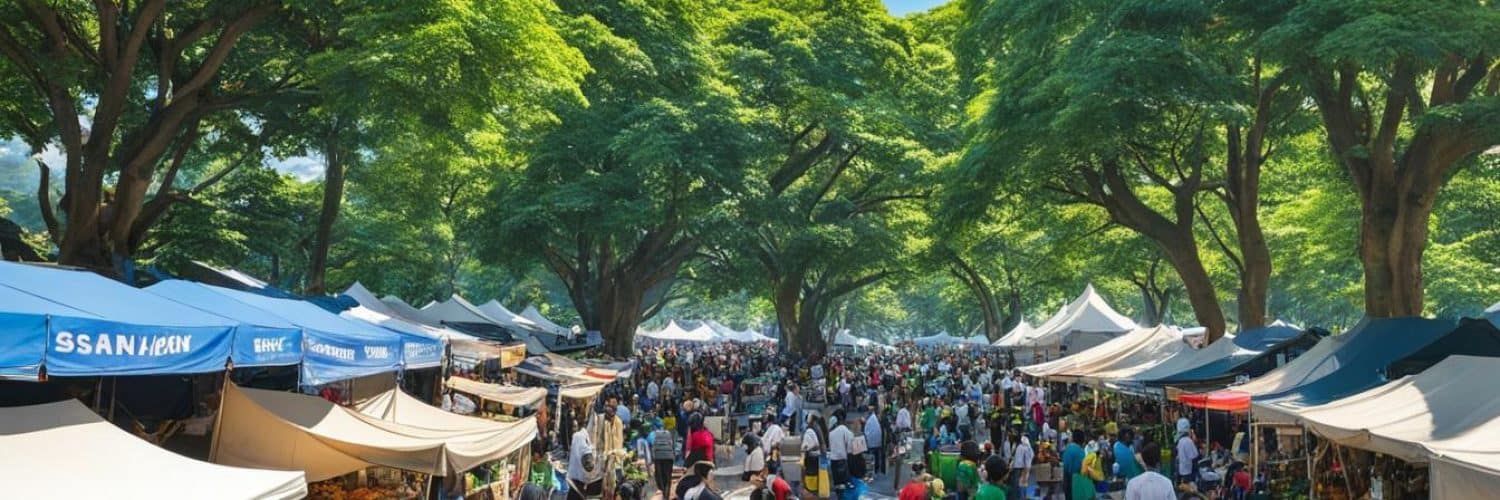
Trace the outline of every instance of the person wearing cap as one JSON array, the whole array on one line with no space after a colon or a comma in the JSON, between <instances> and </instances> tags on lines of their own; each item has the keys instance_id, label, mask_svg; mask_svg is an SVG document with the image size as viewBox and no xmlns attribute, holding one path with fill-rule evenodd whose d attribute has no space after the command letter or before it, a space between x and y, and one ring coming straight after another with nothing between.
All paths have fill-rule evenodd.
<instances>
[{"instance_id":1,"label":"person wearing cap","mask_svg":"<svg viewBox=\"0 0 1500 500\"><path fill-rule=\"evenodd\" d=\"M1175 447L1176 467L1178 482L1192 484L1196 478L1196 468L1194 464L1200 455L1198 447L1192 437L1192 433L1186 429L1179 428Z\"/></svg>"}]
</instances>

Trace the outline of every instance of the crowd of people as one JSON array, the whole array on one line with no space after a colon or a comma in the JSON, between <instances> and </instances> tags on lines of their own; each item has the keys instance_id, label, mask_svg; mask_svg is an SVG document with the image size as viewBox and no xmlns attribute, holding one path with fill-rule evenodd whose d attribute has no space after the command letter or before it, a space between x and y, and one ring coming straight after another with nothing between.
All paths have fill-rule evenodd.
<instances>
[{"instance_id":1,"label":"crowd of people","mask_svg":"<svg viewBox=\"0 0 1500 500\"><path fill-rule=\"evenodd\" d=\"M715 468L735 466L751 488L751 498L784 500L788 498L857 497L878 477L909 472L908 480L898 488L901 500L1042 498L1088 499L1119 491L1128 499L1173 499L1201 484L1200 463L1204 458L1233 462L1222 449L1196 433L1188 414L1176 418L1176 426L1161 427L1166 409L1152 401L1106 402L1096 393L1061 384L1049 384L1021 375L1008 353L984 347L916 348L834 352L815 361L781 353L771 344L714 344L697 346L650 346L640 349L638 367L630 379L609 388L588 417L575 419L569 449L568 479L573 492L582 496L599 490L585 471L594 450L610 449L592 441L600 421L618 426L621 441L635 459L650 465L651 482L664 499L710 500L722 497L713 480ZM958 457L952 474L934 469L929 451ZM751 423L745 427L730 425L716 436L704 423L714 416ZM1224 483L1248 491L1248 473L1232 470ZM682 478L672 481L679 464Z\"/></svg>"}]
</instances>

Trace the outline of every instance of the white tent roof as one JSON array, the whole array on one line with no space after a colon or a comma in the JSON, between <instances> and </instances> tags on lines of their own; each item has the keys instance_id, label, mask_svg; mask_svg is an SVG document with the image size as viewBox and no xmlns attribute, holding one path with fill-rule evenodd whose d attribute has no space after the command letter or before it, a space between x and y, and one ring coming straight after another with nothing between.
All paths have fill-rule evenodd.
<instances>
[{"instance_id":1,"label":"white tent roof","mask_svg":"<svg viewBox=\"0 0 1500 500\"><path fill-rule=\"evenodd\" d=\"M545 332L556 335L565 336L571 335L571 329L557 324L549 320L545 317L533 306L528 305L520 314L520 316L530 321Z\"/></svg>"},{"instance_id":2,"label":"white tent roof","mask_svg":"<svg viewBox=\"0 0 1500 500\"><path fill-rule=\"evenodd\" d=\"M302 472L247 469L213 464L184 457L158 447L129 434L101 418L76 400L70 400L40 405L0 408L0 467L4 477L4 496L12 498L37 498L96 495L103 497L127 499L172 498L254 498L285 499L304 498L307 494L306 478Z\"/></svg>"},{"instance_id":3,"label":"white tent roof","mask_svg":"<svg viewBox=\"0 0 1500 500\"><path fill-rule=\"evenodd\" d=\"M1023 372L1033 376L1055 378L1062 380L1077 380L1095 373L1157 360L1152 365L1163 360L1173 352L1171 346L1184 347L1180 333L1173 328L1159 326L1150 328L1138 328L1093 347L1057 360L1018 368ZM1160 355L1165 349L1167 356Z\"/></svg>"},{"instance_id":4,"label":"white tent roof","mask_svg":"<svg viewBox=\"0 0 1500 500\"><path fill-rule=\"evenodd\" d=\"M752 330L737 331L718 322L713 320L708 320L703 322L703 324L713 330L716 335L721 338L729 341L747 343L766 341L771 339Z\"/></svg>"},{"instance_id":5,"label":"white tent roof","mask_svg":"<svg viewBox=\"0 0 1500 500\"><path fill-rule=\"evenodd\" d=\"M1029 334L1020 336L1014 339L1002 338L1001 346L1006 347L1039 346L1049 346L1063 344L1069 336L1077 332L1112 333L1124 333L1136 328L1136 324L1110 307L1090 283L1081 295Z\"/></svg>"},{"instance_id":6,"label":"white tent roof","mask_svg":"<svg viewBox=\"0 0 1500 500\"><path fill-rule=\"evenodd\" d=\"M345 311L341 315L351 317L399 331L419 331L429 336L448 340L479 341L479 338L445 327L430 325L404 317L388 304L379 300L359 283L357 282L343 293L356 300L361 305Z\"/></svg>"},{"instance_id":7,"label":"white tent roof","mask_svg":"<svg viewBox=\"0 0 1500 500\"><path fill-rule=\"evenodd\" d=\"M445 301L430 303L422 308L422 312L432 318L444 321L481 323L488 323L505 326L506 323L483 312L477 307L460 296L455 294Z\"/></svg>"},{"instance_id":8,"label":"white tent roof","mask_svg":"<svg viewBox=\"0 0 1500 500\"><path fill-rule=\"evenodd\" d=\"M841 346L865 348L872 348L891 349L891 347L868 338L854 336L846 329L840 331L835 335L834 345Z\"/></svg>"},{"instance_id":9,"label":"white tent roof","mask_svg":"<svg viewBox=\"0 0 1500 500\"><path fill-rule=\"evenodd\" d=\"M1012 342L1025 336L1031 333L1034 329L1026 320L1022 319L1014 328L995 341L992 345L997 346L1005 346L1008 340Z\"/></svg>"},{"instance_id":10,"label":"white tent roof","mask_svg":"<svg viewBox=\"0 0 1500 500\"><path fill-rule=\"evenodd\" d=\"M1485 311L1487 313L1500 313L1500 301L1488 307Z\"/></svg>"},{"instance_id":11,"label":"white tent roof","mask_svg":"<svg viewBox=\"0 0 1500 500\"><path fill-rule=\"evenodd\" d=\"M991 344L987 337L981 334L959 339L961 343L987 346Z\"/></svg>"},{"instance_id":12,"label":"white tent roof","mask_svg":"<svg viewBox=\"0 0 1500 500\"><path fill-rule=\"evenodd\" d=\"M707 343L720 341L719 337L713 333L712 329L702 327L689 331L678 325L675 320L671 320L664 329L654 332L645 331L639 332L642 336L666 342L697 343Z\"/></svg>"},{"instance_id":13,"label":"white tent roof","mask_svg":"<svg viewBox=\"0 0 1500 500\"><path fill-rule=\"evenodd\" d=\"M959 343L962 339L951 335L945 331L937 334L913 339L913 343L919 346L928 346L951 345Z\"/></svg>"}]
</instances>

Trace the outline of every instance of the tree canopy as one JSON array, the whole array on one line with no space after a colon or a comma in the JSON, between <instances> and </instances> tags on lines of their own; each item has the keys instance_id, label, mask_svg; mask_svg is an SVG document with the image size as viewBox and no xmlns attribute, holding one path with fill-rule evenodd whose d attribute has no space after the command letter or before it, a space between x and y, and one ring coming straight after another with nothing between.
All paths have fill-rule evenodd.
<instances>
[{"instance_id":1,"label":"tree canopy","mask_svg":"<svg viewBox=\"0 0 1500 500\"><path fill-rule=\"evenodd\" d=\"M141 267L180 273L198 262L241 270L307 295L334 292L354 283L419 304L457 294L518 309L533 304L556 321L602 332L609 355L629 355L636 330L686 318L778 332L791 350L818 356L839 330L889 341L941 332L997 338L1023 320L1036 324L1091 283L1118 309L1143 324L1203 325L1212 337L1281 319L1337 329L1366 316L1473 315L1500 297L1500 28L1500 9L1488 1L1101 1L957 0L924 13L893 18L878 0L553 0L414 2L360 1L21 2L0 9L0 256L91 267L127 280Z\"/></svg>"}]
</instances>

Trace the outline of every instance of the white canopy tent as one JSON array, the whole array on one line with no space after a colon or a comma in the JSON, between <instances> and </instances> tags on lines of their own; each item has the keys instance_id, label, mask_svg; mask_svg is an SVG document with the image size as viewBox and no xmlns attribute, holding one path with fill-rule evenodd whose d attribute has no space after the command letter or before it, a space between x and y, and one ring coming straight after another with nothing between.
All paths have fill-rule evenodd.
<instances>
[{"instance_id":1,"label":"white canopy tent","mask_svg":"<svg viewBox=\"0 0 1500 500\"><path fill-rule=\"evenodd\" d=\"M835 346L858 348L868 348L891 349L891 347L884 344L867 338L859 337L852 335L849 330L843 329L836 333L834 341Z\"/></svg>"},{"instance_id":2,"label":"white canopy tent","mask_svg":"<svg viewBox=\"0 0 1500 500\"><path fill-rule=\"evenodd\" d=\"M124 499L189 498L243 499L295 499L307 496L306 478L302 472L238 468L198 461L172 453L133 436L100 417L78 401L70 400L40 405L0 408L0 477L6 478L1 488L7 498L38 498L88 496Z\"/></svg>"},{"instance_id":3,"label":"white canopy tent","mask_svg":"<svg viewBox=\"0 0 1500 500\"><path fill-rule=\"evenodd\" d=\"M663 329L655 332L647 331L638 332L641 336L664 342L677 343L710 343L723 341L720 337L714 333L712 329L703 327L687 330L681 327L675 320L671 320Z\"/></svg>"},{"instance_id":4,"label":"white canopy tent","mask_svg":"<svg viewBox=\"0 0 1500 500\"><path fill-rule=\"evenodd\" d=\"M960 342L966 344L984 346L989 346L990 342L987 337L981 334L977 334L972 336L960 339Z\"/></svg>"},{"instance_id":5,"label":"white canopy tent","mask_svg":"<svg viewBox=\"0 0 1500 500\"><path fill-rule=\"evenodd\" d=\"M1086 350L1052 361L1018 368L1023 372L1036 377L1053 378L1064 381L1076 381L1093 373L1116 369L1135 363L1143 363L1156 358L1165 350L1170 352L1172 343L1182 347L1180 332L1170 327L1159 326L1150 328L1138 328Z\"/></svg>"},{"instance_id":6,"label":"white canopy tent","mask_svg":"<svg viewBox=\"0 0 1500 500\"><path fill-rule=\"evenodd\" d=\"M1001 346L1014 345L1013 343L1019 339L1025 337L1035 330L1026 320L1022 319L1015 327L991 344L998 347ZM1011 341L1011 345L1006 343Z\"/></svg>"},{"instance_id":7,"label":"white canopy tent","mask_svg":"<svg viewBox=\"0 0 1500 500\"><path fill-rule=\"evenodd\" d=\"M960 343L963 339L959 337L954 337L945 331L934 335L916 338L912 341L915 345L927 347L933 346L954 345Z\"/></svg>"},{"instance_id":8,"label":"white canopy tent","mask_svg":"<svg viewBox=\"0 0 1500 500\"><path fill-rule=\"evenodd\" d=\"M1072 354L1100 344L1135 328L1136 324L1110 307L1090 283L1081 295L1053 316L1027 334L1002 339L1000 346L1021 350L1050 352L1065 345Z\"/></svg>"},{"instance_id":9,"label":"white canopy tent","mask_svg":"<svg viewBox=\"0 0 1500 500\"><path fill-rule=\"evenodd\" d=\"M507 328L507 332L526 345L529 354L543 354L551 351L531 333L540 330L533 327L528 329L525 324L517 322L514 318L496 318L455 293L449 300L439 303L431 303L419 312L434 321L447 322L489 324Z\"/></svg>"}]
</instances>

